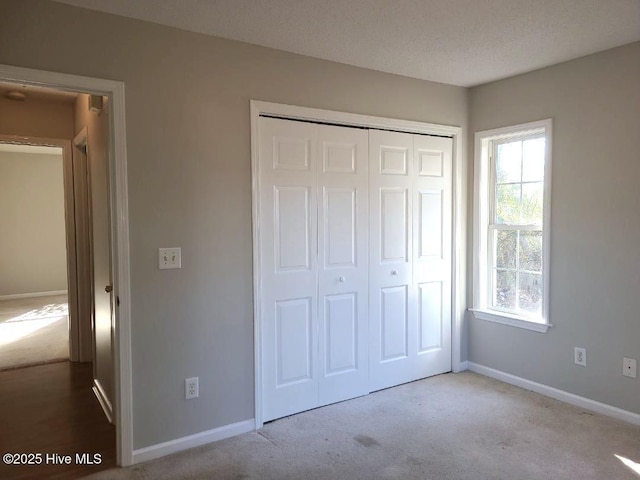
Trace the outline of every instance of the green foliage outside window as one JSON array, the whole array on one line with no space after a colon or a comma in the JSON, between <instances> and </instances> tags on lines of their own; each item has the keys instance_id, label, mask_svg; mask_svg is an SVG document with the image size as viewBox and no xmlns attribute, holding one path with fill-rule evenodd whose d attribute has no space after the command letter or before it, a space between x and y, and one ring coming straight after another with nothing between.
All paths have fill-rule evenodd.
<instances>
[{"instance_id":1,"label":"green foliage outside window","mask_svg":"<svg viewBox=\"0 0 640 480\"><path fill-rule=\"evenodd\" d=\"M495 150L495 224L504 228L494 230L494 270L493 275L494 295L494 306L509 311L525 310L534 313L541 311L542 289L542 230L544 181L544 163L545 141L544 137L500 143Z\"/></svg>"}]
</instances>

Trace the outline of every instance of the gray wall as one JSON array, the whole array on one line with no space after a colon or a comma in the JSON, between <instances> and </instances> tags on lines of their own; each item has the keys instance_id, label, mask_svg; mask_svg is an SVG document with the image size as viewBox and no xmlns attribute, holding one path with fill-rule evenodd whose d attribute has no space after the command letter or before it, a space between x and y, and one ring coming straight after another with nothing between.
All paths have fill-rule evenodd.
<instances>
[{"instance_id":1,"label":"gray wall","mask_svg":"<svg viewBox=\"0 0 640 480\"><path fill-rule=\"evenodd\" d=\"M131 240L133 391L134 447L140 448L253 417L253 336L250 143L249 99L253 99L467 127L467 93L465 89L391 75L206 36L44 1L3 0L0 4L0 63L124 81L126 86L127 136ZM157 270L157 247L182 246L182 270ZM200 398L186 402L183 398L183 380L191 376L200 376Z\"/></svg>"},{"instance_id":2,"label":"gray wall","mask_svg":"<svg viewBox=\"0 0 640 480\"><path fill-rule=\"evenodd\" d=\"M472 89L470 103L470 140L474 132L546 118L553 118L553 147L551 234L551 275L550 320L555 326L543 334L471 319L469 327L469 360L640 414L640 381L622 377L622 356L640 359L640 129L640 42L630 45ZM573 365L574 346L587 347L587 368Z\"/></svg>"},{"instance_id":3,"label":"gray wall","mask_svg":"<svg viewBox=\"0 0 640 480\"><path fill-rule=\"evenodd\" d=\"M18 294L25 294L67 290L66 250L63 171L63 159L61 149L59 155L0 151L0 257L0 296Z\"/></svg>"}]
</instances>

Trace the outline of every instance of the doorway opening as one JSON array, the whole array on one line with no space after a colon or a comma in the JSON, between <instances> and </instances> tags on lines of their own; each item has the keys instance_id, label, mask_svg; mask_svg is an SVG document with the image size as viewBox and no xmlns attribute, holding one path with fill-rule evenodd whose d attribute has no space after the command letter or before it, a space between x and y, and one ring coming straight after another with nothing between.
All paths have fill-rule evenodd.
<instances>
[{"instance_id":1,"label":"doorway opening","mask_svg":"<svg viewBox=\"0 0 640 480\"><path fill-rule=\"evenodd\" d=\"M69 342L67 256L65 240L64 157L63 147L9 143L0 138L0 215L3 219L4 234L0 237L0 323L0 371L9 369L67 360L69 359Z\"/></svg>"},{"instance_id":2,"label":"doorway opening","mask_svg":"<svg viewBox=\"0 0 640 480\"><path fill-rule=\"evenodd\" d=\"M0 162L3 150L22 150L32 155L58 157L58 175L45 175L41 186L13 181L21 191L4 200L19 220L31 217L41 243L34 251L44 254L43 260L33 259L38 267L33 273L42 280L56 269L44 260L56 261L60 288L15 288L13 302L28 300L30 309L12 316L14 344L23 339L33 341L40 334L44 338L48 327L55 326L61 334L63 355L52 355L45 361L37 361L23 348L28 361L16 363L12 370L0 370L2 397L0 409L4 418L18 418L16 425L8 424L2 445L4 451L43 451L65 455L88 451L94 461L66 468L61 474L85 474L116 465L131 464L129 315L128 286L128 230L126 211L126 160L124 156L123 87L121 83L0 65ZM38 197L58 179L58 216L49 212L37 221L25 210L25 199ZM28 262L16 262L15 273L28 271ZM29 238L29 230L15 228L19 240ZM44 221L58 219L56 236ZM24 425L32 417L34 425ZM22 171L22 178L33 176ZM59 473L48 469L43 474ZM3 291L0 283L0 305ZM16 283L17 274L10 277Z\"/></svg>"}]
</instances>

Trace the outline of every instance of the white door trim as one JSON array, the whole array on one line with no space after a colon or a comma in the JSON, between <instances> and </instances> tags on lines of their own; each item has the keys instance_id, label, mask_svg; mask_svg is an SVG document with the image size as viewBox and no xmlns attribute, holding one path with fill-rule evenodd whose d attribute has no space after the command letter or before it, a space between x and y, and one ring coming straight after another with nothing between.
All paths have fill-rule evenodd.
<instances>
[{"instance_id":1,"label":"white door trim","mask_svg":"<svg viewBox=\"0 0 640 480\"><path fill-rule=\"evenodd\" d=\"M110 132L110 140L111 144L109 162L110 190L112 267L114 276L114 292L119 299L120 304L115 311L114 377L115 381L115 396L114 401L115 413L117 464L123 466L131 465L133 460L132 411L132 379L131 354L129 228L128 213L127 168L124 83L116 81L18 67L0 64L0 80L31 85L50 87L67 91L104 95L110 97L112 120Z\"/></svg>"},{"instance_id":2,"label":"white door trim","mask_svg":"<svg viewBox=\"0 0 640 480\"><path fill-rule=\"evenodd\" d=\"M464 247L463 241L464 215L462 172L463 164L462 139L462 128L458 127L371 116L251 100L250 105L251 133L252 191L254 311L255 414L255 425L257 430L263 426L262 401L262 320L260 316L261 294L261 261L259 253L260 238L259 223L260 216L259 205L259 180L258 176L259 144L259 116L268 115L289 119L328 122L333 124L401 131L405 132L449 136L453 138L453 177L452 288L452 368L454 372L462 371L461 350L461 333L466 306L465 302Z\"/></svg>"}]
</instances>

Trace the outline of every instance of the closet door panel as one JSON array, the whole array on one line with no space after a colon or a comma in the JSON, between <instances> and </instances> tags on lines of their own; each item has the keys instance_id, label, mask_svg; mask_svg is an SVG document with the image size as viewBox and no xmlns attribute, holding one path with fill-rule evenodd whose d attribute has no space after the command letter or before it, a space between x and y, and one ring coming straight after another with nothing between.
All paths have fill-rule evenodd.
<instances>
[{"instance_id":1,"label":"closet door panel","mask_svg":"<svg viewBox=\"0 0 640 480\"><path fill-rule=\"evenodd\" d=\"M417 375L425 377L451 371L451 286L452 178L452 139L431 136L418 135L414 136L414 164L416 168L414 199L419 208L414 218L414 235L413 242L416 247L413 260L414 266L414 287L418 304L415 321L418 326L418 335L411 347L417 353L416 368Z\"/></svg>"},{"instance_id":2,"label":"closet door panel","mask_svg":"<svg viewBox=\"0 0 640 480\"><path fill-rule=\"evenodd\" d=\"M370 261L369 294L370 319L369 326L369 389L373 391L408 381L407 369L410 364L411 344L416 335L416 324L410 320L415 317L415 303L412 292L413 226L412 218L414 209L412 193L413 159L413 136L409 134L371 130L369 136L370 192Z\"/></svg>"},{"instance_id":3,"label":"closet door panel","mask_svg":"<svg viewBox=\"0 0 640 480\"><path fill-rule=\"evenodd\" d=\"M260 292L259 305L262 321L263 417L266 421L451 370L451 324L452 138L324 125L261 117L259 133L259 208Z\"/></svg>"},{"instance_id":4,"label":"closet door panel","mask_svg":"<svg viewBox=\"0 0 640 480\"><path fill-rule=\"evenodd\" d=\"M318 353L317 250L317 135L315 125L268 118L260 118L260 161L259 165L260 185L260 245L262 297L260 301L262 324L263 397L263 414L266 421L316 407L318 400Z\"/></svg>"},{"instance_id":5,"label":"closet door panel","mask_svg":"<svg viewBox=\"0 0 640 480\"><path fill-rule=\"evenodd\" d=\"M372 166L370 188L371 219L370 306L370 391L376 390L450 371L451 365L451 181L452 139L433 136L370 131L370 162Z\"/></svg>"},{"instance_id":6,"label":"closet door panel","mask_svg":"<svg viewBox=\"0 0 640 480\"><path fill-rule=\"evenodd\" d=\"M368 393L368 234L368 135L366 130L343 127L318 125L318 189L320 196L318 207L318 262L319 278L318 301L320 329L319 342L320 381L319 390L319 406L351 398Z\"/></svg>"}]
</instances>

